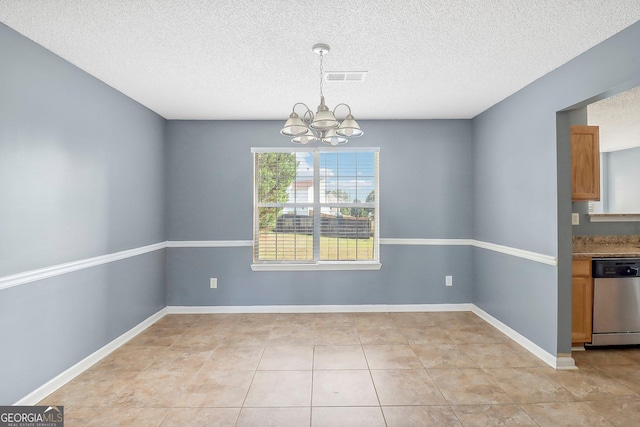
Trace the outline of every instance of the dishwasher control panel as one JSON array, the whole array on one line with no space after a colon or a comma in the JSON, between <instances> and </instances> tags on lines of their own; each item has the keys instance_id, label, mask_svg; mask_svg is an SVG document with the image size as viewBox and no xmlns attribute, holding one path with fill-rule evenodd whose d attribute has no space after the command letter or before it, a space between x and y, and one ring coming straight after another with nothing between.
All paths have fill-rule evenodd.
<instances>
[{"instance_id":1,"label":"dishwasher control panel","mask_svg":"<svg viewBox=\"0 0 640 427\"><path fill-rule=\"evenodd\" d=\"M640 259L636 258L604 258L602 259L593 259L592 269L593 277L597 278L636 277L640 277Z\"/></svg>"}]
</instances>

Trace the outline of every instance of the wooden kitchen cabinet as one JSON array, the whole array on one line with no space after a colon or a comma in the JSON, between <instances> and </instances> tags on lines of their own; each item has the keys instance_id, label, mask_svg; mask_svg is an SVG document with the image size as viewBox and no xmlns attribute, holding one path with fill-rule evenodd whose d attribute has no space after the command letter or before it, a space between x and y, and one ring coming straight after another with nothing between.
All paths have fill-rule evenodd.
<instances>
[{"instance_id":1,"label":"wooden kitchen cabinet","mask_svg":"<svg viewBox=\"0 0 640 427\"><path fill-rule=\"evenodd\" d=\"M599 130L598 126L571 126L572 198L573 201L596 201L600 200L600 162L599 139Z\"/></svg>"},{"instance_id":2,"label":"wooden kitchen cabinet","mask_svg":"<svg viewBox=\"0 0 640 427\"><path fill-rule=\"evenodd\" d=\"M593 295L593 282L591 268L592 263L590 259L574 259L572 263L572 345L576 346L580 346L587 342L591 342L592 338Z\"/></svg>"}]
</instances>

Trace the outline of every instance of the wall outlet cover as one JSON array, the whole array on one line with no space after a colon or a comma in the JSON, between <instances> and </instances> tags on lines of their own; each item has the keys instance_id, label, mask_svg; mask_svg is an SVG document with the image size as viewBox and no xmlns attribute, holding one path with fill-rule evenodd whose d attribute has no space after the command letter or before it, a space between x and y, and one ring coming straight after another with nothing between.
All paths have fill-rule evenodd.
<instances>
[{"instance_id":1,"label":"wall outlet cover","mask_svg":"<svg viewBox=\"0 0 640 427\"><path fill-rule=\"evenodd\" d=\"M446 276L445 281L446 286L449 287L453 285L452 280L452 276Z\"/></svg>"},{"instance_id":2,"label":"wall outlet cover","mask_svg":"<svg viewBox=\"0 0 640 427\"><path fill-rule=\"evenodd\" d=\"M210 288L212 289L216 289L217 287L217 278L211 278L210 281Z\"/></svg>"},{"instance_id":3,"label":"wall outlet cover","mask_svg":"<svg viewBox=\"0 0 640 427\"><path fill-rule=\"evenodd\" d=\"M572 225L579 225L580 221L580 214L578 213L572 213Z\"/></svg>"}]
</instances>

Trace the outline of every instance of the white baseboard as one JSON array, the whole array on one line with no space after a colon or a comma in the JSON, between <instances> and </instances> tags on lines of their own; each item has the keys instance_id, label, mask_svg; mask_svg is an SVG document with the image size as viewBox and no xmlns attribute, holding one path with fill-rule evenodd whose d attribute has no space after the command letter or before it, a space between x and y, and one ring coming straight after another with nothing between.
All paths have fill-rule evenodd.
<instances>
[{"instance_id":1,"label":"white baseboard","mask_svg":"<svg viewBox=\"0 0 640 427\"><path fill-rule=\"evenodd\" d=\"M463 303L459 304L404 304L388 305L384 304L376 305L283 305L261 306L167 306L167 314L205 314L228 313L327 313L350 312L432 312L455 311L471 311L515 341L531 353L555 369L560 370L570 370L577 369L573 358L564 356L558 357L551 354L475 305L471 303Z\"/></svg>"},{"instance_id":2,"label":"white baseboard","mask_svg":"<svg viewBox=\"0 0 640 427\"><path fill-rule=\"evenodd\" d=\"M560 357L556 357L556 363L554 367L557 370L576 370L579 368L575 365L575 361L572 357L568 356L558 356Z\"/></svg>"},{"instance_id":3,"label":"white baseboard","mask_svg":"<svg viewBox=\"0 0 640 427\"><path fill-rule=\"evenodd\" d=\"M573 358L566 356L557 357L548 352L497 319L475 305L473 305L472 311L477 315L499 330L510 338L515 341L531 353L552 367L557 370L573 370L577 369Z\"/></svg>"},{"instance_id":4,"label":"white baseboard","mask_svg":"<svg viewBox=\"0 0 640 427\"><path fill-rule=\"evenodd\" d=\"M453 311L472 311L473 304L467 303L459 304L402 304L388 305L384 304L364 305L282 305L260 306L167 306L167 314L188 314L243 313L329 313L352 312L430 312Z\"/></svg>"},{"instance_id":5,"label":"white baseboard","mask_svg":"<svg viewBox=\"0 0 640 427\"><path fill-rule=\"evenodd\" d=\"M19 406L30 406L35 405L47 396L76 377L126 343L158 320L165 316L167 309L163 308L131 329L88 356L35 390L17 401L14 405Z\"/></svg>"},{"instance_id":6,"label":"white baseboard","mask_svg":"<svg viewBox=\"0 0 640 427\"><path fill-rule=\"evenodd\" d=\"M560 370L570 370L577 369L573 358L565 356L557 357L551 354L475 305L470 303L460 304L433 304L361 305L333 305L255 306L167 306L167 314L248 313L321 313L344 312L425 312L448 311L471 311L515 341L531 353L555 369Z\"/></svg>"},{"instance_id":7,"label":"white baseboard","mask_svg":"<svg viewBox=\"0 0 640 427\"><path fill-rule=\"evenodd\" d=\"M167 314L250 313L330 313L353 312L424 312L469 311L474 313L525 348L534 355L555 369L560 370L572 370L577 369L573 358L566 356L556 357L549 353L472 303L461 303L459 304L402 304L388 305L384 304L376 305L283 305L261 306L169 306L162 309L142 322L30 393L17 401L14 405L19 406L29 406L34 405L113 352Z\"/></svg>"}]
</instances>

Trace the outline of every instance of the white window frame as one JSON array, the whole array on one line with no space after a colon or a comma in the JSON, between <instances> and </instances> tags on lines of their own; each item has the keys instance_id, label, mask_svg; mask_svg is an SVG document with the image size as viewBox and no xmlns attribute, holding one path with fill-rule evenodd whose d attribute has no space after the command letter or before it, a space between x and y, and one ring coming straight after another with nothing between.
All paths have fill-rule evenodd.
<instances>
[{"instance_id":1,"label":"white window frame","mask_svg":"<svg viewBox=\"0 0 640 427\"><path fill-rule=\"evenodd\" d=\"M254 261L251 266L253 271L303 271L326 270L379 270L382 265L379 259L379 247L380 243L379 234L379 164L376 169L374 181L375 201L357 204L351 203L321 203L319 195L320 181L320 167L319 160L321 152L380 152L379 147L297 147L286 148L252 147L251 151L254 161L253 220L253 248L255 252L258 207L269 207L258 203L258 196L255 165L255 153L283 153L310 152L314 153L313 178L315 196L313 201L314 211L314 261ZM318 255L320 236L320 220L321 208L328 206L336 208L345 207L375 208L374 223L374 260L322 261L318 259ZM295 203L282 203L277 207L296 207Z\"/></svg>"}]
</instances>

